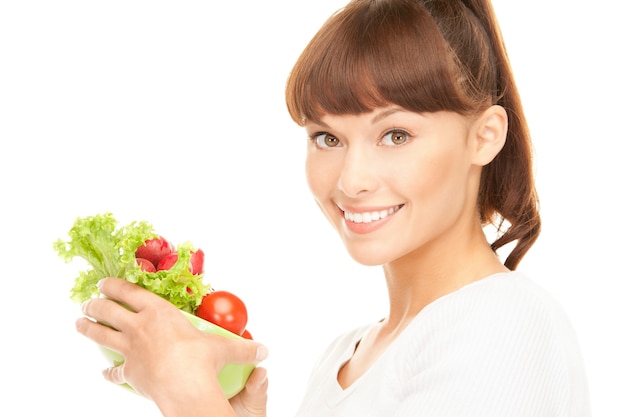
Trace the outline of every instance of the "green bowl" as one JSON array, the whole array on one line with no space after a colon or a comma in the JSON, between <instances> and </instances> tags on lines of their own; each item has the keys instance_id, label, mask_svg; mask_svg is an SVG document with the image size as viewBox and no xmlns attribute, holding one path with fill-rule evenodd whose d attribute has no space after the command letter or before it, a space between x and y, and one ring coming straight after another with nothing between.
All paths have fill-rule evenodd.
<instances>
[{"instance_id":1,"label":"green bowl","mask_svg":"<svg viewBox=\"0 0 626 417\"><path fill-rule=\"evenodd\" d=\"M218 380L224 393L227 398L231 398L242 390L255 366L251 364L237 364L231 363L224 366L218 375ZM241 338L241 336L237 335L214 324L187 312L181 311L195 327L204 332L215 334L230 338ZM99 347L107 359L115 366L122 364L125 358L120 354L103 346ZM134 390L129 384L123 384L122 386L134 392Z\"/></svg>"}]
</instances>

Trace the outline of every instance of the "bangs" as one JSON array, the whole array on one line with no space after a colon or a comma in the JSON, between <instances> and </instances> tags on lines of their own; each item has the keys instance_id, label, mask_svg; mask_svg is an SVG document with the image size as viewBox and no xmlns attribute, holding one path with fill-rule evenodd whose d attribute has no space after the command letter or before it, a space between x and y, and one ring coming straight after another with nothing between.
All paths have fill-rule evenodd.
<instances>
[{"instance_id":1,"label":"bangs","mask_svg":"<svg viewBox=\"0 0 626 417\"><path fill-rule=\"evenodd\" d=\"M293 69L287 82L286 95L288 111L295 122L301 125L309 121L319 122L325 114L357 114L371 111L378 107L394 104L413 112L432 112L447 110L464 114L474 109L474 104L462 90L459 80L462 79L455 57L430 14L418 2L414 1L353 1L327 21L305 49Z\"/></svg>"}]
</instances>

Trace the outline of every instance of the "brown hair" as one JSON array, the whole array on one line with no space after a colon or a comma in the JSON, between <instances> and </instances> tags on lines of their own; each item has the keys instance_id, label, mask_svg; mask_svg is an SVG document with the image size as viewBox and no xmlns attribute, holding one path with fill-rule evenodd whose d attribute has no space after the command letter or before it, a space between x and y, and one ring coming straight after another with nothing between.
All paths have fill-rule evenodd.
<instances>
[{"instance_id":1,"label":"brown hair","mask_svg":"<svg viewBox=\"0 0 626 417\"><path fill-rule=\"evenodd\" d=\"M504 264L514 270L539 235L541 223L538 211L538 200L534 183L531 140L517 89L495 14L489 0L353 0L329 18L303 51L289 77L286 89L287 108L293 120L302 126L308 120L319 121L324 114L355 114L372 111L376 107L394 104L415 112L451 111L466 115L476 114L496 103L506 108L509 121L507 140L502 150L494 160L483 168L477 205L483 225L494 224L500 233L491 246L494 251L511 242L517 241Z\"/></svg>"}]
</instances>

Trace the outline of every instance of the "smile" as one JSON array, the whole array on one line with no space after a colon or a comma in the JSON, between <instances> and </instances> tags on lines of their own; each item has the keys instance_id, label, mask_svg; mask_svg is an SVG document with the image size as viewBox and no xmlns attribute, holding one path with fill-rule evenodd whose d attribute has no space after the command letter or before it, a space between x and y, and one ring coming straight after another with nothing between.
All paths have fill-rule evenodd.
<instances>
[{"instance_id":1,"label":"smile","mask_svg":"<svg viewBox=\"0 0 626 417\"><path fill-rule=\"evenodd\" d=\"M383 219L392 214L398 211L403 205L398 205L388 209L376 211L355 213L344 210L344 219L356 223L369 223Z\"/></svg>"}]
</instances>

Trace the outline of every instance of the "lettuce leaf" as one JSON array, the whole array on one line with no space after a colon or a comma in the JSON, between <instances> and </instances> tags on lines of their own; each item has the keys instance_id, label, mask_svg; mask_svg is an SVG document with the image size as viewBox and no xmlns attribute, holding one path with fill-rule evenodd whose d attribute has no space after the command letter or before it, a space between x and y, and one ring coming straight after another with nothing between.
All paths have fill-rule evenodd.
<instances>
[{"instance_id":1,"label":"lettuce leaf","mask_svg":"<svg viewBox=\"0 0 626 417\"><path fill-rule=\"evenodd\" d=\"M69 240L59 239L53 243L53 247L60 257L68 263L79 257L86 261L88 267L78 273L69 297L78 304L100 295L96 284L101 278L112 277L124 278L166 299L182 310L193 314L202 300L203 295L210 291L210 286L204 283L202 274L194 275L189 271L190 253L196 249L190 242L185 242L177 246L178 260L171 269L154 272L142 271L135 259L135 250L149 239L158 237L152 225L145 221L136 221L124 226L119 226L111 212L76 219L75 223L68 233Z\"/></svg>"}]
</instances>

